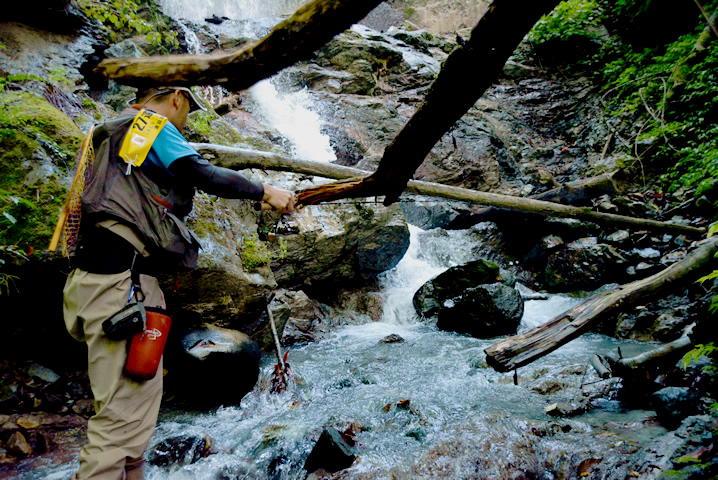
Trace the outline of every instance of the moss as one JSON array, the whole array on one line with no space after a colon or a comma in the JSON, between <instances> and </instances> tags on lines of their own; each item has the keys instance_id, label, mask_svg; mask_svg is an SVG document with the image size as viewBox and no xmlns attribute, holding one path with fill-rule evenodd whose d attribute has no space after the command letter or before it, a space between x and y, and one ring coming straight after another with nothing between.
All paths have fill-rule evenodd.
<instances>
[{"instance_id":1,"label":"moss","mask_svg":"<svg viewBox=\"0 0 718 480\"><path fill-rule=\"evenodd\" d=\"M15 245L40 249L46 248L67 192L59 176L68 168L67 162L75 155L83 134L70 118L43 99L28 93L0 93L0 245Z\"/></svg>"},{"instance_id":2,"label":"moss","mask_svg":"<svg viewBox=\"0 0 718 480\"><path fill-rule=\"evenodd\" d=\"M264 266L268 265L270 260L270 256L266 246L256 234L245 239L241 247L242 264L245 271L251 273Z\"/></svg>"},{"instance_id":3,"label":"moss","mask_svg":"<svg viewBox=\"0 0 718 480\"><path fill-rule=\"evenodd\" d=\"M0 128L13 128L21 130L32 137L36 134L48 137L62 147L76 149L83 135L81 131L69 117L42 98L29 93L8 92L0 94Z\"/></svg>"}]
</instances>

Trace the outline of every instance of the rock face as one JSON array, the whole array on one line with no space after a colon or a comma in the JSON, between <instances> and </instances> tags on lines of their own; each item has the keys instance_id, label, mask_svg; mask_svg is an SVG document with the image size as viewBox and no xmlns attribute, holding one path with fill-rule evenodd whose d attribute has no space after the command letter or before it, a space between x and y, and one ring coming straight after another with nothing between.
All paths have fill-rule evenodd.
<instances>
[{"instance_id":1,"label":"rock face","mask_svg":"<svg viewBox=\"0 0 718 480\"><path fill-rule=\"evenodd\" d=\"M610 245L599 243L595 237L589 237L572 242L564 248L548 257L544 279L547 288L552 290L569 291L581 289L591 289L596 288L614 278L625 262L624 258Z\"/></svg>"},{"instance_id":2,"label":"rock face","mask_svg":"<svg viewBox=\"0 0 718 480\"><path fill-rule=\"evenodd\" d=\"M362 275L373 275L394 267L409 247L409 229L398 206L386 208L379 206L357 204L351 207L331 205L307 208L296 219L301 235L286 237L286 254L274 256L271 266L278 285L285 288L294 288L304 285L319 285L350 280Z\"/></svg>"},{"instance_id":3,"label":"rock face","mask_svg":"<svg viewBox=\"0 0 718 480\"><path fill-rule=\"evenodd\" d=\"M240 399L253 388L258 378L259 370L260 349L256 342L252 341L246 334L233 330L208 326L204 328L197 328L179 333L179 342L175 341L172 348L168 347L164 367L169 371L166 379L167 389L176 393L180 396L204 405L239 404Z\"/></svg>"}]
</instances>

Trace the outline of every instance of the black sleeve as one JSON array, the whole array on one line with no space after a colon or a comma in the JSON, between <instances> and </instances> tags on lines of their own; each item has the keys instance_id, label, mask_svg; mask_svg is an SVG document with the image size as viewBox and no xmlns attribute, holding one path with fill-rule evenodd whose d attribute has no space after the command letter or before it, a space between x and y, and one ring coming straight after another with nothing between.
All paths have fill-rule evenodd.
<instances>
[{"instance_id":1,"label":"black sleeve","mask_svg":"<svg viewBox=\"0 0 718 480\"><path fill-rule=\"evenodd\" d=\"M230 169L214 166L200 156L192 155L175 160L168 169L180 182L190 184L207 193L225 198L242 198L256 200L262 200L264 193L262 182L251 180L239 173Z\"/></svg>"}]
</instances>

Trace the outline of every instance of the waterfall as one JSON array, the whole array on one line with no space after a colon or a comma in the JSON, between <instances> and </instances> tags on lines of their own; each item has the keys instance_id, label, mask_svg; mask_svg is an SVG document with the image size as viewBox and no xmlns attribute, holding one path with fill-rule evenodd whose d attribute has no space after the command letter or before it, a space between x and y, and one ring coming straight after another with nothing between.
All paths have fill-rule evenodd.
<instances>
[{"instance_id":1,"label":"waterfall","mask_svg":"<svg viewBox=\"0 0 718 480\"><path fill-rule=\"evenodd\" d=\"M292 12L307 0L276 0L272 1L258 0L206 0L202 1L180 0L160 0L164 13L174 18L183 18L195 22L199 22L214 15L227 17L233 20L238 20L260 18L279 17Z\"/></svg>"},{"instance_id":2,"label":"waterfall","mask_svg":"<svg viewBox=\"0 0 718 480\"><path fill-rule=\"evenodd\" d=\"M280 20L279 16L291 13L304 2L296 0L280 0L270 1L248 0L237 1L221 0L210 0L203 2L195 2L187 0L163 0L162 5L164 12L175 19L183 30L190 54L207 53L189 21L208 27L207 31L219 37L220 34L232 38L245 38L256 39L266 34L269 29ZM337 159L330 145L329 137L321 132L323 121L315 109L311 95L306 90L292 91L282 91L271 78L258 83L249 89L254 115L259 122L269 129L276 130L290 144L290 154L296 158L321 162L330 162ZM216 107L226 95L225 90L218 87L203 87L201 91L210 103ZM220 25L208 24L203 20L214 15L229 18Z\"/></svg>"}]
</instances>

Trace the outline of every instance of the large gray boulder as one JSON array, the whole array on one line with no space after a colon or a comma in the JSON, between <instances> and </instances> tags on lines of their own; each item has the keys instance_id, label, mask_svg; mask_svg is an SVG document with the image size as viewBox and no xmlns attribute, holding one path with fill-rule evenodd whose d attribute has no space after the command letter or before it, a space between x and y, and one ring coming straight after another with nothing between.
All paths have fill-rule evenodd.
<instances>
[{"instance_id":1,"label":"large gray boulder","mask_svg":"<svg viewBox=\"0 0 718 480\"><path fill-rule=\"evenodd\" d=\"M513 287L516 279L508 271L503 271L494 263L483 260L477 260L458 266L452 267L425 283L414 295L413 302L415 309L420 316L427 318L436 316L449 300L463 295L467 290L483 284L492 284L498 282L504 282Z\"/></svg>"},{"instance_id":2,"label":"large gray boulder","mask_svg":"<svg viewBox=\"0 0 718 480\"><path fill-rule=\"evenodd\" d=\"M524 303L517 289L508 286L501 283L487 284L465 290L463 294L446 302L438 313L437 327L442 330L467 334L477 338L491 338L515 333L520 323L524 308Z\"/></svg>"},{"instance_id":3,"label":"large gray boulder","mask_svg":"<svg viewBox=\"0 0 718 480\"><path fill-rule=\"evenodd\" d=\"M362 204L348 205L344 204L336 205L327 204L315 207L307 207L295 220L301 234L288 236L284 240L287 250L272 256L271 267L278 285L283 288L294 289L306 286L332 285L333 289L337 287L337 283L365 276L372 276L395 267L409 247L409 231L400 208L396 205L389 207Z\"/></svg>"}]
</instances>

